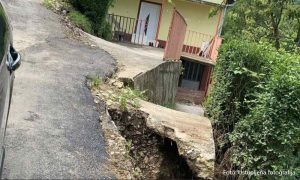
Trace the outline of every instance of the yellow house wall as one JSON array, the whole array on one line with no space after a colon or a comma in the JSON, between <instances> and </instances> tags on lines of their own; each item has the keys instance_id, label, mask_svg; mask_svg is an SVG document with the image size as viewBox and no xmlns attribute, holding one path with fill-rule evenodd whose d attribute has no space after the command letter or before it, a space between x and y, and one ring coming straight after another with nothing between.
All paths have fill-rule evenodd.
<instances>
[{"instance_id":1,"label":"yellow house wall","mask_svg":"<svg viewBox=\"0 0 300 180\"><path fill-rule=\"evenodd\" d=\"M168 35L169 28L172 18L173 6L175 6L178 11L182 14L185 19L187 23L187 29L205 34L212 35L216 34L215 33L218 21L218 16L216 16L209 18L209 15L210 11L213 7L208 5L191 2L189 2L182 0L173 0L173 5L169 4L169 3L165 6L165 10L164 10L161 24L161 28L159 34L159 39L164 40L166 40Z\"/></svg>"},{"instance_id":2,"label":"yellow house wall","mask_svg":"<svg viewBox=\"0 0 300 180\"><path fill-rule=\"evenodd\" d=\"M137 18L139 6L140 4L140 0L116 0L114 4L114 6L109 9L109 13L133 18ZM162 0L147 0L150 2L162 3Z\"/></svg>"},{"instance_id":3,"label":"yellow house wall","mask_svg":"<svg viewBox=\"0 0 300 180\"><path fill-rule=\"evenodd\" d=\"M173 7L175 6L178 11L183 15L188 25L187 29L190 30L199 32L204 34L213 35L215 34L216 29L218 21L218 15L211 18L208 17L210 10L214 7L208 5L196 3L184 0L173 0L173 4L167 3L164 7L163 14L162 18L159 32L158 39L163 40L167 40L168 33L172 18ZM116 0L114 7L110 8L109 13L133 18L137 17L140 1L141 0ZM147 0L153 2L162 3L163 0ZM164 1L167 2L167 0Z\"/></svg>"},{"instance_id":4,"label":"yellow house wall","mask_svg":"<svg viewBox=\"0 0 300 180\"><path fill-rule=\"evenodd\" d=\"M112 14L119 15L127 17L136 18L137 16L138 11L139 7L140 0L116 0L114 6L109 9L109 14Z\"/></svg>"}]
</instances>

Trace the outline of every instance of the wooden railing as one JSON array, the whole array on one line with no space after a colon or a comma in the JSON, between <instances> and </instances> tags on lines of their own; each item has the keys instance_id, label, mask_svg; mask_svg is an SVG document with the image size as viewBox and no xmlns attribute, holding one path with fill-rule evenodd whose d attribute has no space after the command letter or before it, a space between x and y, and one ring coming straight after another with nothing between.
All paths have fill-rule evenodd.
<instances>
[{"instance_id":1,"label":"wooden railing","mask_svg":"<svg viewBox=\"0 0 300 180\"><path fill-rule=\"evenodd\" d=\"M112 39L115 41L126 42L136 44L143 44L146 39L145 37L147 33L147 28L148 24L145 20L141 20L129 17L122 16L113 14L108 14L107 17L107 21L111 26L112 33L113 35Z\"/></svg>"},{"instance_id":2,"label":"wooden railing","mask_svg":"<svg viewBox=\"0 0 300 180\"><path fill-rule=\"evenodd\" d=\"M180 59L181 54L184 53L195 56L201 56L209 60L215 61L218 54L218 50L223 40L219 37L206 34L190 30L186 30L187 25L184 19L178 11L174 10L173 17L168 37L167 44L165 51L164 59ZM107 21L111 26L113 37L111 38L115 41L124 42L143 45L146 44L147 39L146 38L147 34L148 24L147 20L141 20L133 18L112 14L108 14Z\"/></svg>"}]
</instances>

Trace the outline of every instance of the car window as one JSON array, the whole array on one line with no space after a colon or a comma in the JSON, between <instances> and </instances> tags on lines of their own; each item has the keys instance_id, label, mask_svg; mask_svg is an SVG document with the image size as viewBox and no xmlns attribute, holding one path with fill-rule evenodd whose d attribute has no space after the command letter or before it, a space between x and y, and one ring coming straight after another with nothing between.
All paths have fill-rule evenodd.
<instances>
[{"instance_id":1,"label":"car window","mask_svg":"<svg viewBox=\"0 0 300 180\"><path fill-rule=\"evenodd\" d=\"M6 51L7 43L8 39L7 35L8 36L7 20L6 19L5 12L0 2L0 63L3 59L3 57Z\"/></svg>"}]
</instances>

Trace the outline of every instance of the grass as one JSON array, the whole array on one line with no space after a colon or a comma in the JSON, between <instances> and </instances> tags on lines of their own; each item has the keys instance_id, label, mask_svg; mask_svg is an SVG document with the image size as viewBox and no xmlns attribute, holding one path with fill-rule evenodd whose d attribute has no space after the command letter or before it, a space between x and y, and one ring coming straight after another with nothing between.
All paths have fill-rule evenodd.
<instances>
[{"instance_id":1,"label":"grass","mask_svg":"<svg viewBox=\"0 0 300 180\"><path fill-rule=\"evenodd\" d=\"M87 76L87 78L91 83L92 88L97 88L101 86L103 82L101 78L98 76Z\"/></svg>"},{"instance_id":2,"label":"grass","mask_svg":"<svg viewBox=\"0 0 300 180\"><path fill-rule=\"evenodd\" d=\"M139 90L134 90L128 87L125 88L123 88L120 93L116 98L115 100L120 104L120 109L123 111L127 111L128 109L128 104L132 105L132 107L137 108L141 107L138 101L139 97L141 99L146 99L145 95L145 92L137 91Z\"/></svg>"},{"instance_id":3,"label":"grass","mask_svg":"<svg viewBox=\"0 0 300 180\"><path fill-rule=\"evenodd\" d=\"M85 15L76 9L72 4L70 0L43 0L42 4L48 9L56 10L57 8L67 10L68 15L67 15L71 23L72 24L77 27L90 34L93 34L103 38L103 39L108 40L112 40L112 29L111 25L107 22L103 23L102 27L101 27L97 29L96 25ZM96 30L101 31L97 34L94 34Z\"/></svg>"},{"instance_id":4,"label":"grass","mask_svg":"<svg viewBox=\"0 0 300 180\"><path fill-rule=\"evenodd\" d=\"M53 6L54 2L54 0L43 0L43 4L42 2L43 6L44 6L49 9L53 8L54 4Z\"/></svg>"},{"instance_id":5,"label":"grass","mask_svg":"<svg viewBox=\"0 0 300 180\"><path fill-rule=\"evenodd\" d=\"M72 23L73 24L79 28L80 28L84 31L88 33L92 33L93 29L92 31L92 24L90 20L84 15L78 11L74 10L72 11L68 14L68 16L69 18Z\"/></svg>"},{"instance_id":6,"label":"grass","mask_svg":"<svg viewBox=\"0 0 300 180\"><path fill-rule=\"evenodd\" d=\"M74 25L79 28L88 33L92 33L93 32L92 23L85 15L78 11L74 10L74 8L69 2L64 0L60 0L59 3L62 6L70 11L70 13L68 13L68 17L73 25ZM43 0L43 6L44 6L49 9L53 9L56 2L59 2L56 0Z\"/></svg>"}]
</instances>

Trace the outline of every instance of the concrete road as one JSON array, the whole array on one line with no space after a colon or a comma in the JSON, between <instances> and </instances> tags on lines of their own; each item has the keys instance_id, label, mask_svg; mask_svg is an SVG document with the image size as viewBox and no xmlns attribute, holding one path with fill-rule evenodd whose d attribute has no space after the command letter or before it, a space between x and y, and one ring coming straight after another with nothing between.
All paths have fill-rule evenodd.
<instances>
[{"instance_id":1,"label":"concrete road","mask_svg":"<svg viewBox=\"0 0 300 180\"><path fill-rule=\"evenodd\" d=\"M76 178L110 178L111 176L106 167L106 159L105 146L99 122L99 117L94 105L92 96L85 84L86 74L98 74L102 76L113 71L115 62L110 55L99 49L93 49L77 41L66 38L64 27L60 23L59 17L41 5L41 0L3 0L5 6L10 17L14 33L14 47L21 52L23 63L16 73L14 91L6 137L6 157L3 178L15 179Z\"/></svg>"}]
</instances>

